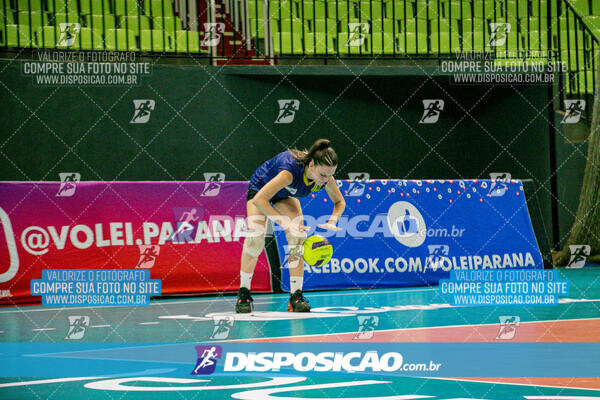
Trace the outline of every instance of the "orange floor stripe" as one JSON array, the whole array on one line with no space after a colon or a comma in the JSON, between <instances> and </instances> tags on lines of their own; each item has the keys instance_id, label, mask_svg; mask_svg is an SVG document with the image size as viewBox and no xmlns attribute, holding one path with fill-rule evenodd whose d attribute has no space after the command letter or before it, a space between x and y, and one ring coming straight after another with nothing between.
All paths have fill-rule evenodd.
<instances>
[{"instance_id":1,"label":"orange floor stripe","mask_svg":"<svg viewBox=\"0 0 600 400\"><path fill-rule=\"evenodd\" d=\"M596 390L600 390L600 378L592 377L579 377L575 378L561 377L508 377L504 378L457 378L455 379L488 383L520 384L540 386L548 386L560 388L574 388Z\"/></svg>"}]
</instances>

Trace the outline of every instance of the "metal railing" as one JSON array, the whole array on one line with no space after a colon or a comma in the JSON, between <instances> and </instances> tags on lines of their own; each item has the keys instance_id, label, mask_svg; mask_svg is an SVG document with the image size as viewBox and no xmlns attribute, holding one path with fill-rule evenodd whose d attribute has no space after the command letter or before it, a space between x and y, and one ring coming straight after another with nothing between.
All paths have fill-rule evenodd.
<instances>
[{"instance_id":1,"label":"metal railing","mask_svg":"<svg viewBox=\"0 0 600 400\"><path fill-rule=\"evenodd\" d=\"M504 62L519 59L538 63L560 62L568 69L561 77L568 97L585 97L593 94L595 75L595 58L599 42L594 32L600 31L600 16L596 18L594 31L588 26L586 14L592 11L600 13L600 5L588 2L595 10L576 8L566 0L0 0L0 46L9 49L47 49L105 51L129 51L170 56L191 55L221 60L245 59L282 60L288 58L316 58L441 59L460 54L482 54L495 60L500 66Z\"/></svg>"},{"instance_id":2,"label":"metal railing","mask_svg":"<svg viewBox=\"0 0 600 400\"><path fill-rule=\"evenodd\" d=\"M0 0L0 46L9 49L18 48L103 51L131 51L151 53L165 53L169 54L188 53L209 54L209 49L202 45L204 31L197 30L214 17L215 12L208 2L204 7L198 7L199 3L194 0L177 1L173 3L169 0Z\"/></svg>"},{"instance_id":3,"label":"metal railing","mask_svg":"<svg viewBox=\"0 0 600 400\"><path fill-rule=\"evenodd\" d=\"M578 37L583 35L587 45L595 38L566 0L418 0L336 0L332 1L314 0L248 0L250 5L251 36L262 40L268 36L273 40L280 56L304 56L329 55L342 57L346 55L365 55L383 57L420 57L438 58L445 55L460 53L490 53L499 58L519 58L527 51L537 50L541 55L549 50L558 50L555 46L559 29L578 30ZM322 41L322 46L314 46L317 35ZM503 37L502 44L497 44L499 35ZM272 35L266 35L270 24Z\"/></svg>"},{"instance_id":4,"label":"metal railing","mask_svg":"<svg viewBox=\"0 0 600 400\"><path fill-rule=\"evenodd\" d=\"M567 72L560 75L561 83L560 101L562 107L568 107L563 101L567 99L584 100L588 103L583 114L586 118L591 119L593 99L596 77L597 56L599 48L599 41L582 17L569 2L563 0L557 5L563 9L562 15L557 15L554 19L556 27L554 36L557 59L566 65ZM570 107L578 107L577 102L573 102Z\"/></svg>"}]
</instances>

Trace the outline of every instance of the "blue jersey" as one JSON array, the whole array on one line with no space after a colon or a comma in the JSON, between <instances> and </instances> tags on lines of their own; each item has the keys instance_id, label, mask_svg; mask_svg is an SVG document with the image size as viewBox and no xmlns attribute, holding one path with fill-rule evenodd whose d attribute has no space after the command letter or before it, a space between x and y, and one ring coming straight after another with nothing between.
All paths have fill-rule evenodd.
<instances>
[{"instance_id":1,"label":"blue jersey","mask_svg":"<svg viewBox=\"0 0 600 400\"><path fill-rule=\"evenodd\" d=\"M256 191L258 191L267 183L282 171L287 170L292 174L293 180L291 184L277 192L273 198L281 198L294 197L299 198L308 196L312 192L322 189L322 186L318 186L312 181L307 178L305 165L295 160L290 152L286 151L278 154L276 156L262 164L253 174L250 180L250 188Z\"/></svg>"}]
</instances>

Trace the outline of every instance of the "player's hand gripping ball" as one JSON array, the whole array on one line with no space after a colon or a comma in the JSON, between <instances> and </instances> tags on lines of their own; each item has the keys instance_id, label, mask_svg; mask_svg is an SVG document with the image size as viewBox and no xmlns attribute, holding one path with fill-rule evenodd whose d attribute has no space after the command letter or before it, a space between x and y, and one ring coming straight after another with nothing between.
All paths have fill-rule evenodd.
<instances>
[{"instance_id":1,"label":"player's hand gripping ball","mask_svg":"<svg viewBox=\"0 0 600 400\"><path fill-rule=\"evenodd\" d=\"M319 235L313 235L305 240L303 246L303 256L305 261L312 266L318 266L327 264L332 257L333 249L328 239Z\"/></svg>"}]
</instances>

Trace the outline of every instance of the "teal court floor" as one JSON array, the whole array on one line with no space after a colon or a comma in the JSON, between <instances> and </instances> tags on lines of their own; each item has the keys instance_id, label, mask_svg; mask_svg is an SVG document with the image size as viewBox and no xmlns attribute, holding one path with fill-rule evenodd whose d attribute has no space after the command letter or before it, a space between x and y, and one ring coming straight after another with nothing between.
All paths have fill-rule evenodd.
<instances>
[{"instance_id":1,"label":"teal court floor","mask_svg":"<svg viewBox=\"0 0 600 400\"><path fill-rule=\"evenodd\" d=\"M391 342L396 343L549 342L600 342L600 268L586 268L579 270L561 270L561 277L570 281L570 293L556 305L526 307L522 306L451 306L446 298L440 295L437 287L319 292L305 293L312 307L311 314L285 313L288 294L255 294L255 312L247 315L233 314L234 296L165 299L154 300L146 307L77 307L59 308L32 306L0 309L0 342L55 343L74 342L65 338L69 335L69 316L87 317L89 322L82 336L77 341L81 343L179 343L183 344L241 342ZM161 399L326 399L333 398L356 399L573 399L600 399L600 371L594 378L576 377L563 378L543 377L496 378L364 377L351 375L248 377L225 376L177 378L169 377L168 370L157 366L140 365L127 372L103 377L55 378L30 377L0 378L0 399ZM364 317L377 317L371 334L360 333ZM520 321L507 336L501 321L508 315Z\"/></svg>"}]
</instances>

